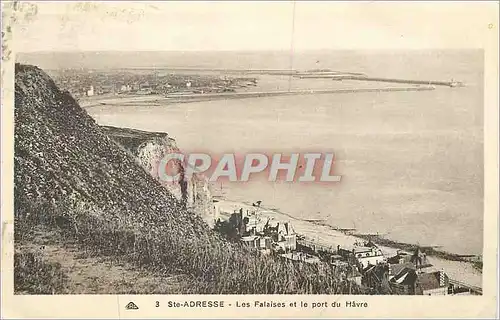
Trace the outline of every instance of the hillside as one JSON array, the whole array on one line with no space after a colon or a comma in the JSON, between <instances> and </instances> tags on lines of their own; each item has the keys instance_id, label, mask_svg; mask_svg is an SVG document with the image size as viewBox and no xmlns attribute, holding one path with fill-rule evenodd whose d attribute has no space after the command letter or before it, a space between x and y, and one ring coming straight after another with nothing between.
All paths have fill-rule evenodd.
<instances>
[{"instance_id":1,"label":"hillside","mask_svg":"<svg viewBox=\"0 0 500 320\"><path fill-rule=\"evenodd\" d=\"M147 161L140 162L141 154L148 150L160 150L148 141L157 137L161 146L170 145L164 134L144 133L99 127L68 93L60 91L49 76L37 67L16 64L15 87L15 162L14 172L15 222L15 292L32 293L62 293L69 270L65 273L54 252L65 250L73 243L82 255L103 258L114 267L124 263L136 269L154 273L156 277L170 278L174 275L182 275L182 281L168 286L164 293L341 293L358 292L358 288L340 277L340 272L325 265L312 265L298 264L263 255L237 244L228 243L212 231L202 219L186 207L187 201L179 200L147 171L147 163L155 157L144 157ZM43 245L48 248L42 254L29 248L40 246L41 233L47 237ZM98 268L88 275L100 274L103 282L109 275L102 271L106 268ZM96 268L87 264L93 263L82 259L74 268ZM91 293L117 293L109 288L97 287ZM57 278L58 284L51 283Z\"/></svg>"},{"instance_id":2,"label":"hillside","mask_svg":"<svg viewBox=\"0 0 500 320\"><path fill-rule=\"evenodd\" d=\"M86 114L69 94L59 91L52 80L38 68L26 66L16 65L15 98L15 203L20 207L22 203L42 201L55 203L69 199L76 204L82 203L106 214L105 218L111 221L119 215L121 219L127 219L136 228L146 228L166 224L174 231L183 232L184 236L197 237L207 234L208 229L197 217L184 211L181 203L143 170L139 170L138 166L134 159L102 132L91 117Z\"/></svg>"}]
</instances>

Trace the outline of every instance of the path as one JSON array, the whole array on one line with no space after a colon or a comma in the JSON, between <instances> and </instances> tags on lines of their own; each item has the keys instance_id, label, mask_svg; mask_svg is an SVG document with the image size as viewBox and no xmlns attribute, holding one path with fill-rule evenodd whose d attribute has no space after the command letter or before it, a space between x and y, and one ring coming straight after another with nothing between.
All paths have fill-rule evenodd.
<instances>
[{"instance_id":1,"label":"path","mask_svg":"<svg viewBox=\"0 0 500 320\"><path fill-rule=\"evenodd\" d=\"M59 238L60 236L53 232L43 232L37 231L30 243L16 244L16 250L21 252L34 251L48 264L60 264L62 271L67 277L64 288L59 294L157 294L180 293L183 276L163 276L140 269L128 263L117 262L111 257L94 257L83 252L76 244L68 243L63 245Z\"/></svg>"}]
</instances>

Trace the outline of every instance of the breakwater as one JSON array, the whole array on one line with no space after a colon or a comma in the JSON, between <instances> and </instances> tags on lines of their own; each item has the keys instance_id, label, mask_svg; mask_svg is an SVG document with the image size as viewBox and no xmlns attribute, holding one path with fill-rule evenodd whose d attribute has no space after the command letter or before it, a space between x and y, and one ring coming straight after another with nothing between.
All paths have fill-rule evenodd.
<instances>
[{"instance_id":1,"label":"breakwater","mask_svg":"<svg viewBox=\"0 0 500 320\"><path fill-rule=\"evenodd\" d=\"M298 72L293 75L297 77L320 76L324 76L328 77L335 76L365 76L367 75L363 73L353 72L331 71L307 71L305 72Z\"/></svg>"},{"instance_id":2,"label":"breakwater","mask_svg":"<svg viewBox=\"0 0 500 320\"><path fill-rule=\"evenodd\" d=\"M254 92L243 92L221 93L193 94L179 94L175 93L166 95L167 100L177 100L181 101L186 100L194 100L199 101L204 100L227 99L255 98L260 97L282 96L297 95L322 94L351 93L382 92L407 91L426 91L436 89L432 86L422 86L420 87L414 86L408 87L396 87L374 88L363 88L341 89L300 90L280 91Z\"/></svg>"},{"instance_id":3,"label":"breakwater","mask_svg":"<svg viewBox=\"0 0 500 320\"><path fill-rule=\"evenodd\" d=\"M372 77L361 75L341 74L343 75L315 74L310 75L307 74L303 75L294 75L302 79L308 78L313 79L326 78L334 80L353 80L366 81L379 82L400 83L404 84L425 85L436 85L454 87L461 87L465 85L461 82L455 81L421 80L405 79L390 78Z\"/></svg>"}]
</instances>

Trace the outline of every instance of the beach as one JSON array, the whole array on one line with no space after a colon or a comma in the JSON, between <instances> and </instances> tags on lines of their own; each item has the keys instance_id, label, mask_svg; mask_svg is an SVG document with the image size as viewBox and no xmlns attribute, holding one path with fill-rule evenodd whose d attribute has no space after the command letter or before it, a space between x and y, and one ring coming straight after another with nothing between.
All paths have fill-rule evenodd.
<instances>
[{"instance_id":1,"label":"beach","mask_svg":"<svg viewBox=\"0 0 500 320\"><path fill-rule=\"evenodd\" d=\"M263 223L268 219L272 222L290 222L297 233L306 237L305 239L335 249L339 246L342 247L351 247L356 243L363 242L363 239L345 233L340 231L333 230L332 227L321 225L298 219L277 210L264 207L257 208L250 203L241 202L224 199L218 199L215 205L221 212L231 213L241 209L245 212L258 212L258 215ZM471 263L459 261L452 261L433 256L428 256L428 260L433 266L425 270L429 271L438 270L443 270L448 274L450 278L475 286L482 287L482 273L473 267ZM379 247L387 258L395 255L399 249L379 245Z\"/></svg>"}]
</instances>

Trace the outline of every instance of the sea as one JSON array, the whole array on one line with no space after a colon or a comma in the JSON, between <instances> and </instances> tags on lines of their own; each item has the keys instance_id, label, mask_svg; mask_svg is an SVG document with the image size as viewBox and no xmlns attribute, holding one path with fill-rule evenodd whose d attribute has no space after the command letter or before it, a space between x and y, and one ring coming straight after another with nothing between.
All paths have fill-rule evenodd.
<instances>
[{"instance_id":1,"label":"sea","mask_svg":"<svg viewBox=\"0 0 500 320\"><path fill-rule=\"evenodd\" d=\"M453 88L437 86L433 91L380 92L283 96L209 101L177 104L113 105L89 108L88 112L101 124L166 132L177 141L178 146L185 151L203 151L218 154L225 152L256 152L277 153L318 151L336 153L335 173L342 176L341 182L328 184L272 182L257 179L246 182L221 183L213 186L213 192L235 201L257 201L301 219L316 219L332 226L355 229L360 233L376 233L391 240L428 246L459 254L483 254L483 133L483 52L479 50L451 50L401 51L335 51L291 52L195 52L153 53L156 59L141 59L139 53L136 60L128 54L126 61L129 66L181 66L215 68L328 69L339 71L364 73L370 76L426 80L461 81L466 86ZM299 79L282 76L255 75L259 80L259 90L282 90L300 88L367 87L392 85L357 81L334 81L327 79Z\"/></svg>"}]
</instances>

